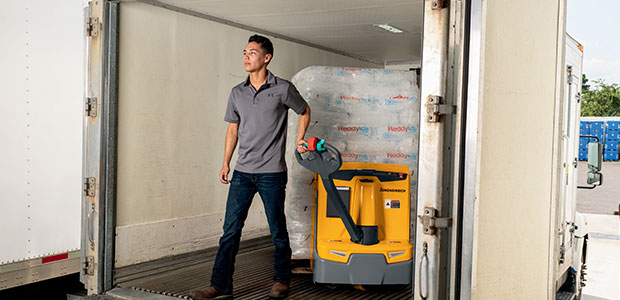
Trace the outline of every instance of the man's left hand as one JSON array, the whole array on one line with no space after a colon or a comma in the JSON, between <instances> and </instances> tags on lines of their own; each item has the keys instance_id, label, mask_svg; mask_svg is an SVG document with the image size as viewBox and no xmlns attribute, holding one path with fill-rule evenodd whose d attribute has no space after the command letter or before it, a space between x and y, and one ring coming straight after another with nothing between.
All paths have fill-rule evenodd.
<instances>
[{"instance_id":1,"label":"man's left hand","mask_svg":"<svg viewBox=\"0 0 620 300\"><path fill-rule=\"evenodd\" d=\"M306 141L302 139L298 139L296 145L297 143L297 151L301 154L307 151L308 151L307 145L307 141Z\"/></svg>"}]
</instances>

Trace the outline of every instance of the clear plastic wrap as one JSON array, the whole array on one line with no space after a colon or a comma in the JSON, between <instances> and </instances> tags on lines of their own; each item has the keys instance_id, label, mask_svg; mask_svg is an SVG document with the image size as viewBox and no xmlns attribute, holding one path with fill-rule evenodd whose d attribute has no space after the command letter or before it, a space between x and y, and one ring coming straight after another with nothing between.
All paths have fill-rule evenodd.
<instances>
[{"instance_id":1,"label":"clear plastic wrap","mask_svg":"<svg viewBox=\"0 0 620 300\"><path fill-rule=\"evenodd\" d=\"M417 168L419 113L420 108L418 88L414 72L374 69L311 66L302 70L293 77L292 81L311 108L312 116L306 137L314 136L325 140L339 149L344 161L387 163L403 164L408 166L411 172L411 181L412 209L415 209L415 203ZM291 112L289 116L287 150L288 177L286 208L288 230L294 259L308 259L311 255L311 235L313 200L312 182L313 174L298 164L294 156L295 139L298 128L298 116Z\"/></svg>"}]
</instances>

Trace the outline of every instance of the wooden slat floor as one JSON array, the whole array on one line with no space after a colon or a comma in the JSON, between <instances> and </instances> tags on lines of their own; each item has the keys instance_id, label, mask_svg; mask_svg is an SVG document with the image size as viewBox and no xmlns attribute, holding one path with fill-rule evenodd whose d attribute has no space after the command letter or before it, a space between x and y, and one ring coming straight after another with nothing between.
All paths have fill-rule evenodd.
<instances>
[{"instance_id":1,"label":"wooden slat floor","mask_svg":"<svg viewBox=\"0 0 620 300\"><path fill-rule=\"evenodd\" d=\"M209 285L213 261L217 249L209 249L204 251L197 252L123 268L115 270L116 286L129 288L134 287L153 291L171 293L186 297L191 290ZM267 237L242 242L237 260L234 278L234 299L268 299L267 295L272 284L273 268L273 247ZM291 291L287 299L400 299L411 299L411 286L363 286L367 291L361 291L349 285L322 285L313 283L311 274L304 275L295 274L291 283Z\"/></svg>"}]
</instances>

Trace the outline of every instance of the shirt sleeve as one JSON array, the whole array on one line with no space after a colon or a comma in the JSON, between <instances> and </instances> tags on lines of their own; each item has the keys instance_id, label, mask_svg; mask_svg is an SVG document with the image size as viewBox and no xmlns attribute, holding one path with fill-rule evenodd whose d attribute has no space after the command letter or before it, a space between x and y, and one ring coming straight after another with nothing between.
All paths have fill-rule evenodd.
<instances>
[{"instance_id":1,"label":"shirt sleeve","mask_svg":"<svg viewBox=\"0 0 620 300\"><path fill-rule=\"evenodd\" d=\"M286 95L283 96L282 101L285 106L291 109L298 114L304 113L306 108L307 103L306 102L293 84L290 84L287 91Z\"/></svg>"},{"instance_id":2,"label":"shirt sleeve","mask_svg":"<svg viewBox=\"0 0 620 300\"><path fill-rule=\"evenodd\" d=\"M226 122L233 123L240 123L240 118L239 113L236 109L233 102L233 91L231 91L228 101L224 119Z\"/></svg>"}]
</instances>

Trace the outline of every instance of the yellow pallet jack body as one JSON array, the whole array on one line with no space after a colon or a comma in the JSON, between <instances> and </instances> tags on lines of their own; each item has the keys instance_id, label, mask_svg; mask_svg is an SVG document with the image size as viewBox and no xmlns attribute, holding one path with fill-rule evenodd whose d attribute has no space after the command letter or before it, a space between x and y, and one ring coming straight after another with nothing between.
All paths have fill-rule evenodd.
<instances>
[{"instance_id":1,"label":"yellow pallet jack body","mask_svg":"<svg viewBox=\"0 0 620 300\"><path fill-rule=\"evenodd\" d=\"M365 245L353 242L342 221L328 199L328 195L322 180L315 173L315 196L313 220L313 258L312 263L315 282L361 284L409 284L411 280L413 250L410 241L410 185L409 170L405 165L370 163L345 162L339 170L333 174L333 181L355 224L363 226L378 226L378 243L371 245Z\"/></svg>"}]
</instances>

